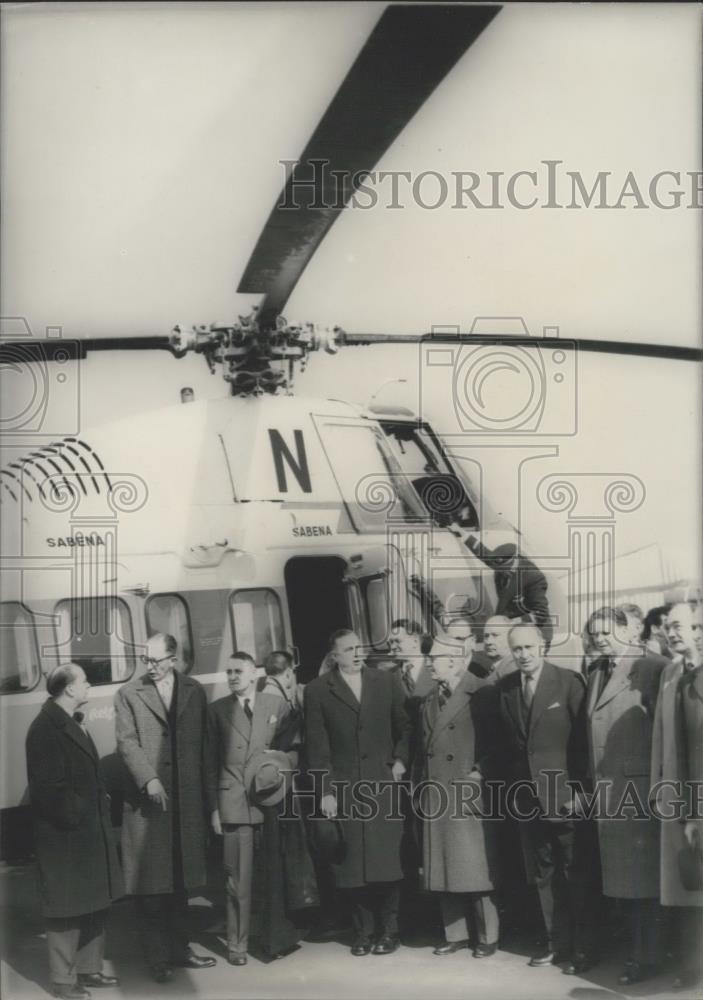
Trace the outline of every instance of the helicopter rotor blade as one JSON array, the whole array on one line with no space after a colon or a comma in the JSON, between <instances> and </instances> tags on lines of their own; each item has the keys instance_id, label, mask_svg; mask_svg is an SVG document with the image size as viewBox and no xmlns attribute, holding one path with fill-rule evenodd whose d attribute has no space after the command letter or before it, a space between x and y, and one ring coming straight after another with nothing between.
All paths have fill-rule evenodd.
<instances>
[{"instance_id":1,"label":"helicopter rotor blade","mask_svg":"<svg viewBox=\"0 0 703 1000\"><path fill-rule=\"evenodd\" d=\"M553 348L557 339L526 336L461 333L435 333L390 335L377 333L353 333L341 332L336 339L341 346L367 346L375 344L409 344L414 343L461 344L479 345L487 344L540 347L546 344ZM672 345L583 338L559 338L558 343L564 349L574 348L580 351L701 362L703 358L703 350L699 348Z\"/></svg>"},{"instance_id":2,"label":"helicopter rotor blade","mask_svg":"<svg viewBox=\"0 0 703 1000\"><path fill-rule=\"evenodd\" d=\"M259 328L271 329L313 254L355 190L445 76L498 13L500 5L390 5L382 15L318 125L280 195L259 238L237 290L240 294L266 293L258 313Z\"/></svg>"},{"instance_id":3,"label":"helicopter rotor blade","mask_svg":"<svg viewBox=\"0 0 703 1000\"><path fill-rule=\"evenodd\" d=\"M167 336L120 336L101 338L80 338L76 339L62 338L40 340L34 339L8 341L0 340L0 364L10 364L43 363L49 361L61 362L83 360L89 352L116 350L169 350L174 353L172 339Z\"/></svg>"}]
</instances>

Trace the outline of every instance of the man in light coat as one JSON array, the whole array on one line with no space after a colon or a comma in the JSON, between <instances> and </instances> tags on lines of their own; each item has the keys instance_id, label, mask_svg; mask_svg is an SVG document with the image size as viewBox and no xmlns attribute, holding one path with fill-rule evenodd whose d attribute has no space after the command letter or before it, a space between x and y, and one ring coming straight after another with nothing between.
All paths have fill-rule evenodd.
<instances>
[{"instance_id":1,"label":"man in light coat","mask_svg":"<svg viewBox=\"0 0 703 1000\"><path fill-rule=\"evenodd\" d=\"M252 799L244 777L246 764L254 754L271 749L276 739L282 732L290 713L288 702L278 693L257 689L258 673L254 660L246 652L235 652L231 658L226 672L231 693L213 703L209 708L210 725L207 794L213 831L223 837L226 897L228 960L232 966L246 965L249 939L255 828L264 823L264 813ZM287 754L291 769L297 766L297 751L291 749Z\"/></svg>"},{"instance_id":2,"label":"man in light coat","mask_svg":"<svg viewBox=\"0 0 703 1000\"><path fill-rule=\"evenodd\" d=\"M205 850L207 831L205 820L205 762L207 723L206 693L198 682L179 671L178 644L173 636L157 633L149 638L143 658L147 672L122 686L114 699L117 751L127 771L122 832L122 853L127 893L136 897L146 959L155 982L165 983L172 978L174 966L198 969L215 965L215 958L197 955L189 948L186 927L188 892L206 883Z\"/></svg>"},{"instance_id":3,"label":"man in light coat","mask_svg":"<svg viewBox=\"0 0 703 1000\"><path fill-rule=\"evenodd\" d=\"M310 682L305 688L305 723L309 769L322 773L320 808L324 817L335 818L340 812L345 841L345 856L335 868L336 888L348 891L355 937L352 947L353 956L390 954L398 948L399 883L402 877L400 853L404 822L402 814L394 810L392 782L401 780L407 771L410 722L405 706L405 695L396 673L365 668L360 638L347 628L333 634L331 641L334 669ZM357 807L354 797L362 782L372 815L362 818L370 810Z\"/></svg>"},{"instance_id":4,"label":"man in light coat","mask_svg":"<svg viewBox=\"0 0 703 1000\"><path fill-rule=\"evenodd\" d=\"M497 880L495 852L495 825L482 820L482 778L491 774L496 738L496 692L491 682L477 677L466 669L465 651L462 643L448 639L433 643L431 669L436 686L423 702L421 712L423 781L427 782L423 789L420 806L426 817L423 822L423 881L425 890L438 893L446 941L434 949L434 955L448 955L469 945L469 919L473 917L477 938L474 942L473 955L476 959L494 955L498 945L499 921L493 892Z\"/></svg>"},{"instance_id":5,"label":"man in light coat","mask_svg":"<svg viewBox=\"0 0 703 1000\"><path fill-rule=\"evenodd\" d=\"M636 983L655 974L659 958L658 922L659 874L659 831L657 821L648 812L653 720L662 671L668 660L631 644L632 626L623 610L604 608L591 614L587 628L597 655L588 678L587 706L590 770L593 783L602 782L606 794L599 802L597 825L604 896L625 901L629 934L629 956L620 980L622 984Z\"/></svg>"},{"instance_id":6,"label":"man in light coat","mask_svg":"<svg viewBox=\"0 0 703 1000\"><path fill-rule=\"evenodd\" d=\"M679 974L674 984L674 989L694 989L703 982L703 884L698 888L682 883L680 866L681 853L689 846L703 857L703 817L700 804L695 809L696 791L703 782L703 654L697 647L698 626L689 604L679 603L670 609L666 626L668 642L676 658L663 672L655 716L652 751L652 787L661 781L681 783L681 794L676 786L664 786L656 799L661 818L661 904L676 909L678 932L676 936L679 947ZM675 806L679 798L684 804L682 813Z\"/></svg>"},{"instance_id":7,"label":"man in light coat","mask_svg":"<svg viewBox=\"0 0 703 1000\"><path fill-rule=\"evenodd\" d=\"M41 905L46 920L49 961L54 996L67 1000L86 1000L91 996L87 987L118 987L118 979L102 972L105 918L110 902L124 894L123 883L114 843L109 802L102 778L97 750L78 710L86 703L90 686L81 667L72 663L53 668L47 679L48 699L30 726L26 740L27 768L34 840L37 857Z\"/></svg>"}]
</instances>

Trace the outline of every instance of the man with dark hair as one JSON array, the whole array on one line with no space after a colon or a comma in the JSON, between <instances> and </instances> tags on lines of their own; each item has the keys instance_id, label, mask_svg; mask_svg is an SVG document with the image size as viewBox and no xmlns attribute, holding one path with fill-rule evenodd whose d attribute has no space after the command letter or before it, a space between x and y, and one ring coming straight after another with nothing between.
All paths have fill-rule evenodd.
<instances>
[{"instance_id":1,"label":"man with dark hair","mask_svg":"<svg viewBox=\"0 0 703 1000\"><path fill-rule=\"evenodd\" d=\"M213 831L223 837L226 890L228 961L233 967L246 965L249 945L255 830L264 823L264 813L252 796L252 789L245 783L245 766L255 754L273 749L285 726L290 710L287 700L279 694L257 689L257 668L252 656L239 650L232 655L226 671L230 694L214 702L209 709L210 730L207 793ZM298 756L291 737L285 750L291 770L297 766Z\"/></svg>"},{"instance_id":2,"label":"man with dark hair","mask_svg":"<svg viewBox=\"0 0 703 1000\"><path fill-rule=\"evenodd\" d=\"M85 1000L91 996L87 987L116 987L119 980L102 972L106 910L112 901L125 893L113 839L109 801L102 779L98 754L79 709L86 703L90 686L81 667L73 663L55 667L46 680L49 697L28 730L26 745L28 783L43 912L46 920L49 961L54 996L68 1000Z\"/></svg>"},{"instance_id":3,"label":"man with dark hair","mask_svg":"<svg viewBox=\"0 0 703 1000\"><path fill-rule=\"evenodd\" d=\"M492 672L492 665L482 652L476 651L476 644L480 638L481 628L466 615L456 615L445 619L443 624L445 636L450 638L453 642L461 645L466 670L480 679L489 679L493 681L497 678Z\"/></svg>"},{"instance_id":4,"label":"man with dark hair","mask_svg":"<svg viewBox=\"0 0 703 1000\"><path fill-rule=\"evenodd\" d=\"M392 624L389 640L390 650L398 664L396 669L408 699L407 708L417 705L433 686L431 674L425 663L425 656L422 651L425 632L417 622L406 619L396 619Z\"/></svg>"},{"instance_id":5,"label":"man with dark hair","mask_svg":"<svg viewBox=\"0 0 703 1000\"><path fill-rule=\"evenodd\" d=\"M663 657L646 652L634 640L633 622L624 609L605 608L593 612L586 627L598 657L594 662L588 680L587 707L590 772L593 782L602 782L606 792L597 824L604 896L621 900L626 910L629 935L629 955L620 982L625 985L641 981L655 974L658 961L659 832L655 818L647 814L654 714L662 672L668 661Z\"/></svg>"},{"instance_id":6,"label":"man with dark hair","mask_svg":"<svg viewBox=\"0 0 703 1000\"><path fill-rule=\"evenodd\" d=\"M302 711L303 686L297 683L297 670L292 656L287 650L274 650L266 658L264 664L265 678L259 684L259 689L273 693L277 692L287 700L292 710L296 712Z\"/></svg>"},{"instance_id":7,"label":"man with dark hair","mask_svg":"<svg viewBox=\"0 0 703 1000\"><path fill-rule=\"evenodd\" d=\"M393 818L391 787L379 788L378 783L401 779L407 770L410 721L405 708L405 695L396 673L365 668L361 642L355 633L347 629L334 632L331 638L332 670L307 684L305 692L306 742L310 769L322 772L321 812L328 818L354 811L353 790L364 781L369 801L376 810L372 818L342 818L345 835L345 855L334 871L338 888L349 891L355 935L352 955L382 955L393 953L398 947L399 883L402 877L400 851L404 820L401 814ZM341 810L338 796L344 796Z\"/></svg>"},{"instance_id":8,"label":"man with dark hair","mask_svg":"<svg viewBox=\"0 0 703 1000\"><path fill-rule=\"evenodd\" d=\"M178 670L178 647L174 636L158 632L148 639L143 657L147 672L123 685L115 697L115 719L118 754L125 764L128 780L125 796L122 830L122 854L128 893L135 896L142 929L142 945L154 980L161 983L171 980L174 966L198 969L215 965L215 958L197 955L189 948L186 927L188 892L205 884L205 759L207 724L207 704L204 690L198 682Z\"/></svg>"},{"instance_id":9,"label":"man with dark hair","mask_svg":"<svg viewBox=\"0 0 703 1000\"><path fill-rule=\"evenodd\" d=\"M497 683L503 729L506 776L514 784L508 795L508 804L519 826L529 881L537 886L547 935L546 947L530 959L533 968L566 961L565 973L583 973L593 964L593 873L589 872L592 856L589 850L589 832L581 820L574 820L574 794L568 782L583 782L587 773L587 754L585 724L585 689L582 677L572 670L560 668L544 659L544 638L535 624L518 624L509 631L509 644L518 669Z\"/></svg>"},{"instance_id":10,"label":"man with dark hair","mask_svg":"<svg viewBox=\"0 0 703 1000\"><path fill-rule=\"evenodd\" d=\"M666 633L666 621L671 605L662 605L649 610L645 616L643 622L642 639L646 648L650 652L665 656L671 660L672 654L668 644Z\"/></svg>"}]
</instances>

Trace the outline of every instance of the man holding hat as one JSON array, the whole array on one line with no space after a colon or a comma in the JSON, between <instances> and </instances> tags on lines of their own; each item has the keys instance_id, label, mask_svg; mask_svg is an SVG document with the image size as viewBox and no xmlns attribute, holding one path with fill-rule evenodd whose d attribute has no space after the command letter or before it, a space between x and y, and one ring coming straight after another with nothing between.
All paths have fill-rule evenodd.
<instances>
[{"instance_id":1,"label":"man holding hat","mask_svg":"<svg viewBox=\"0 0 703 1000\"><path fill-rule=\"evenodd\" d=\"M235 652L226 671L231 694L210 705L208 787L207 791L213 831L224 839L228 960L232 966L246 965L249 938L255 829L264 823L262 807L274 805L285 796L288 787L289 771L297 766L297 752L292 749L287 753L272 750L272 746L285 724L289 708L287 702L277 694L257 690L258 671L254 660L245 652Z\"/></svg>"}]
</instances>

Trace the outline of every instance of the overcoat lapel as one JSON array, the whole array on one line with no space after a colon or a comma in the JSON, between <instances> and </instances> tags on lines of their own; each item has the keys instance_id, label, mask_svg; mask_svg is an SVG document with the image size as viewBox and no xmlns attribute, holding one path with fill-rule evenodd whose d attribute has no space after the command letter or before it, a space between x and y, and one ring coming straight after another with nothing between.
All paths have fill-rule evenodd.
<instances>
[{"instance_id":1,"label":"overcoat lapel","mask_svg":"<svg viewBox=\"0 0 703 1000\"><path fill-rule=\"evenodd\" d=\"M176 696L177 700L176 705L176 718L181 716L194 689L188 678L182 675L178 675L176 679L175 688Z\"/></svg>"},{"instance_id":2,"label":"overcoat lapel","mask_svg":"<svg viewBox=\"0 0 703 1000\"><path fill-rule=\"evenodd\" d=\"M154 684L149 678L145 678L137 689L137 693L150 710L162 721L164 725L168 725L168 721L166 709Z\"/></svg>"},{"instance_id":3,"label":"overcoat lapel","mask_svg":"<svg viewBox=\"0 0 703 1000\"><path fill-rule=\"evenodd\" d=\"M243 708L236 696L232 693L230 708L230 721L233 726L247 742L250 740L252 725L247 718ZM255 710L258 700L256 698L254 708Z\"/></svg>"},{"instance_id":4,"label":"overcoat lapel","mask_svg":"<svg viewBox=\"0 0 703 1000\"><path fill-rule=\"evenodd\" d=\"M339 675L339 670L336 668L327 675L328 687L332 694L355 712L359 713L361 707L349 686ZM363 674L365 668L362 668L362 700L365 684Z\"/></svg>"},{"instance_id":5,"label":"overcoat lapel","mask_svg":"<svg viewBox=\"0 0 703 1000\"><path fill-rule=\"evenodd\" d=\"M262 692L255 697L251 726L251 730L249 740L249 755L264 746L265 740L266 724L266 720L270 714L270 704L266 695Z\"/></svg>"},{"instance_id":6,"label":"overcoat lapel","mask_svg":"<svg viewBox=\"0 0 703 1000\"><path fill-rule=\"evenodd\" d=\"M520 703L521 693L521 673L517 671L511 684L507 691L503 695L508 712L513 720L517 732L521 733L524 738L526 735L526 728L522 708Z\"/></svg>"},{"instance_id":7,"label":"overcoat lapel","mask_svg":"<svg viewBox=\"0 0 703 1000\"><path fill-rule=\"evenodd\" d=\"M612 674L605 688L600 694L596 696L595 708L600 708L609 702L624 689L629 686L631 673L637 658L625 655L616 659L616 663ZM598 688L600 685L600 668L593 673L598 675Z\"/></svg>"},{"instance_id":8,"label":"overcoat lapel","mask_svg":"<svg viewBox=\"0 0 703 1000\"><path fill-rule=\"evenodd\" d=\"M66 712L49 699L45 704L45 709L56 726L62 730L79 748L89 755L94 762L98 761L97 751L91 738L74 719L70 718Z\"/></svg>"}]
</instances>

